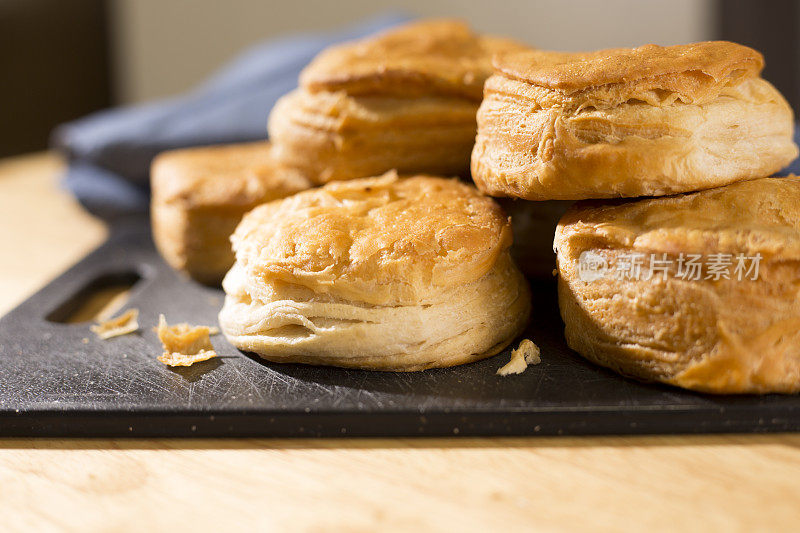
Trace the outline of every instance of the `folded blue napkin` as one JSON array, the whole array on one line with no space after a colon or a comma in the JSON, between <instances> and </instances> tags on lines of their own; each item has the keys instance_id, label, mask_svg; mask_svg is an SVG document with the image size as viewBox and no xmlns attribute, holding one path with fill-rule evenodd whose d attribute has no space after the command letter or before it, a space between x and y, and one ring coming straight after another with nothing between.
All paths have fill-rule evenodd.
<instances>
[{"instance_id":1,"label":"folded blue napkin","mask_svg":"<svg viewBox=\"0 0 800 533\"><path fill-rule=\"evenodd\" d=\"M296 87L299 73L317 53L329 45L371 34L406 21L410 18L400 14L384 14L343 31L327 34L299 35L260 44L242 54L198 88L185 95L152 103L102 111L60 126L53 132L51 144L66 154L69 164L63 183L85 207L98 216L110 217L147 211L149 198L149 166L154 156L165 150L190 146L252 141L266 138L266 118L277 99Z\"/></svg>"}]
</instances>

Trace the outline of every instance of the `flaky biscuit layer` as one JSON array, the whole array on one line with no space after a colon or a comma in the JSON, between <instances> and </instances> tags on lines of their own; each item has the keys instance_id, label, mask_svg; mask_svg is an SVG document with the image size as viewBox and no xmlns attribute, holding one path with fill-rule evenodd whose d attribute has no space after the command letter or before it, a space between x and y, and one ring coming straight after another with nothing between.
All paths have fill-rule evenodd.
<instances>
[{"instance_id":1,"label":"flaky biscuit layer","mask_svg":"<svg viewBox=\"0 0 800 533\"><path fill-rule=\"evenodd\" d=\"M318 183L377 175L392 169L409 174L421 172L443 175L467 175L469 171L469 158L475 139L477 103L459 98L432 97L414 98L372 97L352 97L343 92L312 93L299 89L281 98L271 113L268 126L270 137L276 146L279 159L285 164L303 171L308 178Z\"/></svg>"}]
</instances>

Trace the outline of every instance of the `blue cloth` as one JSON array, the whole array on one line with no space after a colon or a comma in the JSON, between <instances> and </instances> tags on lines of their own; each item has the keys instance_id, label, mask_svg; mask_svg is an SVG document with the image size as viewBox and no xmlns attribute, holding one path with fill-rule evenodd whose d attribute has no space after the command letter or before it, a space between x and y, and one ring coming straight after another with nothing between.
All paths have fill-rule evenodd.
<instances>
[{"instance_id":1,"label":"blue cloth","mask_svg":"<svg viewBox=\"0 0 800 533\"><path fill-rule=\"evenodd\" d=\"M266 138L266 125L268 114L278 98L296 87L299 72L323 48L338 42L364 36L408 20L406 16L398 14L385 14L340 32L321 35L300 35L260 44L244 53L198 88L185 95L152 103L102 111L60 126L53 132L52 145L67 154L69 166L63 183L87 209L100 216L109 217L147 211L149 196L149 168L152 158L161 151L189 146L251 141Z\"/></svg>"},{"instance_id":2,"label":"blue cloth","mask_svg":"<svg viewBox=\"0 0 800 533\"><path fill-rule=\"evenodd\" d=\"M791 174L800 175L800 158L797 158L785 169L778 174L783 175ZM800 124L795 124L795 135L794 139L796 144L800 145Z\"/></svg>"}]
</instances>

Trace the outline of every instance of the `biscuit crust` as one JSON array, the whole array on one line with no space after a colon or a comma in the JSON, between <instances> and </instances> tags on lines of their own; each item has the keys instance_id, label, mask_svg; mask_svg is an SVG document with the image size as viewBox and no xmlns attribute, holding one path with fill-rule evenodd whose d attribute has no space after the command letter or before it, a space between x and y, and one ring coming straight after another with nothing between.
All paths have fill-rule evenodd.
<instances>
[{"instance_id":1,"label":"biscuit crust","mask_svg":"<svg viewBox=\"0 0 800 533\"><path fill-rule=\"evenodd\" d=\"M795 393L800 391L800 300L797 295L800 269L800 177L766 178L686 195L621 203L584 202L573 207L560 222L555 238L559 273L559 301L568 345L592 361L631 376L711 393ZM606 275L596 279L581 279L579 268L581 254L587 252L603 258L611 272L633 252L668 260L669 270L646 279L649 267L646 261L641 277ZM698 280L679 276L679 261L692 255L700 256L704 262L730 260L727 278L710 275L706 267ZM757 275L736 276L735 265L739 255L746 258L759 257Z\"/></svg>"},{"instance_id":2,"label":"biscuit crust","mask_svg":"<svg viewBox=\"0 0 800 533\"><path fill-rule=\"evenodd\" d=\"M497 37L476 35L464 22L447 19L431 19L405 25L364 39L332 47L319 54L301 73L300 85L310 92L330 92L343 91L350 95L378 95L400 97L439 96L460 97L478 102L482 99L483 84L492 72L492 56L525 48L512 40Z\"/></svg>"},{"instance_id":3,"label":"biscuit crust","mask_svg":"<svg viewBox=\"0 0 800 533\"><path fill-rule=\"evenodd\" d=\"M507 252L512 240L510 222L500 207L470 186L456 180L423 176L400 178L392 172L382 177L340 182L260 206L246 215L232 237L237 262L222 283L227 297L219 318L223 332L236 347L257 353L268 360L387 370L416 370L460 364L493 355L510 343L526 324L531 302L527 284Z\"/></svg>"},{"instance_id":4,"label":"biscuit crust","mask_svg":"<svg viewBox=\"0 0 800 533\"><path fill-rule=\"evenodd\" d=\"M538 200L656 196L699 190L766 176L781 170L799 154L793 139L793 112L781 94L760 76L764 58L752 49L729 42L706 42L687 45L664 47L649 45L633 49L617 49L586 53L569 53L534 51L500 54L495 59L495 73L485 84L485 98L478 112L478 132L472 156L472 173L477 186L487 194Z\"/></svg>"}]
</instances>

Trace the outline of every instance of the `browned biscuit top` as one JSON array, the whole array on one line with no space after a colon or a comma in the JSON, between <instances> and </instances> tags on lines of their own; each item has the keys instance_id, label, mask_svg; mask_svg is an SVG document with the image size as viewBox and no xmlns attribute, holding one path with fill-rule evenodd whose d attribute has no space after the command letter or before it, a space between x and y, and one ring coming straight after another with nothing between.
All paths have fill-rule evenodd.
<instances>
[{"instance_id":1,"label":"browned biscuit top","mask_svg":"<svg viewBox=\"0 0 800 533\"><path fill-rule=\"evenodd\" d=\"M593 241L602 247L634 249L640 251L674 254L681 253L709 254L718 252L760 254L767 260L800 260L800 179L796 175L783 178L763 178L690 194L628 202L580 202L568 211L559 224L556 241L561 243L565 239L583 239Z\"/></svg>"},{"instance_id":2,"label":"browned biscuit top","mask_svg":"<svg viewBox=\"0 0 800 533\"><path fill-rule=\"evenodd\" d=\"M535 85L570 93L605 85L636 82L647 79L660 79L667 85L681 84L687 88L704 83L706 77L717 83L727 78L759 76L764 64L763 55L748 47L727 41L709 41L690 44L664 47L650 44L635 48L610 49L584 53L546 52L532 50L498 54L494 62L495 69L507 77Z\"/></svg>"},{"instance_id":3,"label":"browned biscuit top","mask_svg":"<svg viewBox=\"0 0 800 533\"><path fill-rule=\"evenodd\" d=\"M312 186L303 173L276 160L272 145L267 141L248 143L198 147L168 151L157 156L152 165L151 180L154 201L162 203L178 202L190 207L225 207L246 206L283 197Z\"/></svg>"},{"instance_id":4,"label":"browned biscuit top","mask_svg":"<svg viewBox=\"0 0 800 533\"><path fill-rule=\"evenodd\" d=\"M322 52L305 68L300 77L300 86L311 92L344 90L351 95L366 95L373 94L402 96L443 95L464 97L479 101L482 96L483 84L492 72L491 58L496 53L527 49L522 45L507 39L476 35L465 23L453 20L427 20L410 24L364 39L332 47Z\"/></svg>"},{"instance_id":5,"label":"browned biscuit top","mask_svg":"<svg viewBox=\"0 0 800 533\"><path fill-rule=\"evenodd\" d=\"M380 177L337 182L257 207L246 215L232 238L238 261L253 279L294 284L352 299L385 300L416 300L436 287L449 287L477 280L492 269L501 253L510 246L512 237L509 218L492 199L482 195L473 187L457 180L425 176L398 178L393 172Z\"/></svg>"}]
</instances>

